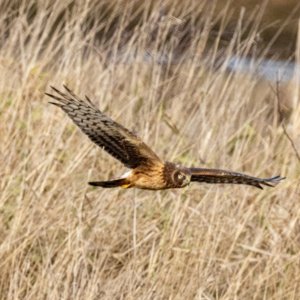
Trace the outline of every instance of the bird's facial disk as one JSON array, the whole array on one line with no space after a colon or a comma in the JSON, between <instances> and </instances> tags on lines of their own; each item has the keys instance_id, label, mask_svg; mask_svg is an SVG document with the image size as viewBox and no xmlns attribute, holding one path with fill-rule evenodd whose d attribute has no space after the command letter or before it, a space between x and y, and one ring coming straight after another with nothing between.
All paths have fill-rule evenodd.
<instances>
[{"instance_id":1,"label":"bird's facial disk","mask_svg":"<svg viewBox=\"0 0 300 300\"><path fill-rule=\"evenodd\" d=\"M190 183L191 179L191 174L189 170L187 169L181 168L183 169L178 169L174 171L173 176L173 180L176 186L182 187L186 186Z\"/></svg>"}]
</instances>

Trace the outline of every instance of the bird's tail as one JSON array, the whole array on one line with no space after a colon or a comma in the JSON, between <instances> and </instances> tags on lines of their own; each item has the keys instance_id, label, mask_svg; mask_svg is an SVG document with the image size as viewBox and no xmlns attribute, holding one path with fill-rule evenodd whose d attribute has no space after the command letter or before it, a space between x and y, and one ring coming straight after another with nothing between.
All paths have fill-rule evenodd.
<instances>
[{"instance_id":1,"label":"bird's tail","mask_svg":"<svg viewBox=\"0 0 300 300\"><path fill-rule=\"evenodd\" d=\"M131 183L125 178L120 178L122 179L118 179L109 181L103 181L89 182L90 185L93 186L101 187L106 188L113 188L118 187L127 188L131 187Z\"/></svg>"}]
</instances>

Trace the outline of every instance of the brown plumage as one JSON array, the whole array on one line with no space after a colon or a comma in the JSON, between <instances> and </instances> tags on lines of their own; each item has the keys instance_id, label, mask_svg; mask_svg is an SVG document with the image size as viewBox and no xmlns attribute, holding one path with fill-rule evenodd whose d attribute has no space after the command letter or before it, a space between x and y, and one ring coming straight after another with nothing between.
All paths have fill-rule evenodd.
<instances>
[{"instance_id":1,"label":"brown plumage","mask_svg":"<svg viewBox=\"0 0 300 300\"><path fill-rule=\"evenodd\" d=\"M105 187L103 188L122 187L126 188L133 187L155 190L174 188L180 188L186 186L191 182L219 183L242 184L250 185L262 189L263 185L268 186L274 186L285 178L278 176L263 179L250 176L240 173L216 169L192 168L183 167L170 162L164 162L137 136L121 125L117 123L97 109L88 97L84 100L79 98L68 88L64 86L66 93L60 91L53 87L52 88L56 94L45 93L57 101L51 103L63 109L78 127L96 144L102 148L130 169L122 178L114 180L106 181L89 182L90 185Z\"/></svg>"}]
</instances>

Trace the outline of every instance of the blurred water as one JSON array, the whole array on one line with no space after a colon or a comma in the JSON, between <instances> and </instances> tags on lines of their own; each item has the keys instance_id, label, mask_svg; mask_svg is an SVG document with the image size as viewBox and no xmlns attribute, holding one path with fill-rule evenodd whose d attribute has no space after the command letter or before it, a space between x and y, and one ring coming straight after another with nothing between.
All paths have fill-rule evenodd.
<instances>
[{"instance_id":1,"label":"blurred water","mask_svg":"<svg viewBox=\"0 0 300 300\"><path fill-rule=\"evenodd\" d=\"M250 58L243 58L236 56L232 56L229 60L226 68L231 71L246 73L256 75L254 76L259 76L267 80L272 81L288 81L292 79L295 74L299 74L300 68L299 70L299 65L293 62L286 61L282 60L275 60L269 59L257 60Z\"/></svg>"},{"instance_id":2,"label":"blurred water","mask_svg":"<svg viewBox=\"0 0 300 300\"><path fill-rule=\"evenodd\" d=\"M191 55L179 55L161 52L154 54L147 51L140 53L131 50L117 53L108 58L111 63L119 63L130 64L138 62L142 62L151 64L168 65L173 65L180 64L192 61L200 66L206 65L207 67L211 67L217 69L221 67L226 70L232 72L236 72L248 74L252 76L260 77L264 80L285 82L290 81L296 74L300 74L300 66L294 62L284 60L264 59L259 59L244 57L234 56L224 61L224 59L220 59L217 63L208 58L206 59L197 58Z\"/></svg>"}]
</instances>

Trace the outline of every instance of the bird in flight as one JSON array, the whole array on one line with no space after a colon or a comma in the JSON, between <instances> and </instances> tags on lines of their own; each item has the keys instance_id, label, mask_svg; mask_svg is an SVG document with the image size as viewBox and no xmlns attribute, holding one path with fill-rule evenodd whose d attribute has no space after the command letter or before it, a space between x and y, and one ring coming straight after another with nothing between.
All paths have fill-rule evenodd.
<instances>
[{"instance_id":1,"label":"bird in flight","mask_svg":"<svg viewBox=\"0 0 300 300\"><path fill-rule=\"evenodd\" d=\"M259 178L240 173L218 169L196 168L185 167L171 162L161 160L153 150L148 146L135 134L113 120L97 109L90 99L85 95L85 99L81 99L71 91L68 87L64 85L65 91L62 92L51 86L55 94L45 93L45 94L56 100L51 103L61 108L86 135L96 144L102 148L115 158L125 165L131 171L126 172L122 177L114 180L89 182L90 185L106 188L112 188L116 187L129 188L134 187L142 189L157 190L173 188L182 188L193 182L232 184L243 184L252 186L263 189L263 185L273 187L285 178L278 176L267 178Z\"/></svg>"}]
</instances>

